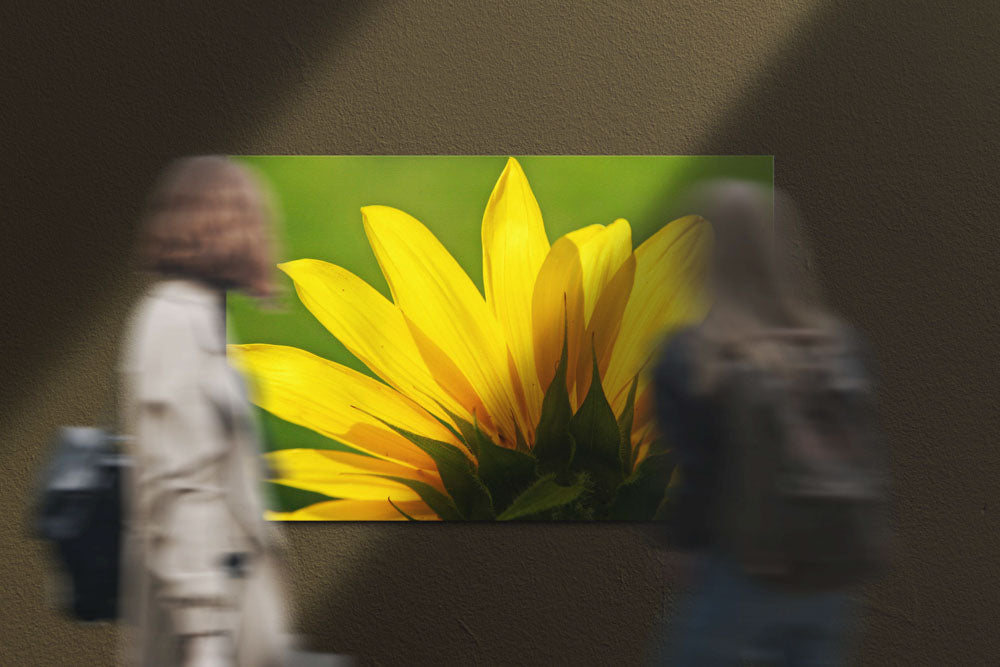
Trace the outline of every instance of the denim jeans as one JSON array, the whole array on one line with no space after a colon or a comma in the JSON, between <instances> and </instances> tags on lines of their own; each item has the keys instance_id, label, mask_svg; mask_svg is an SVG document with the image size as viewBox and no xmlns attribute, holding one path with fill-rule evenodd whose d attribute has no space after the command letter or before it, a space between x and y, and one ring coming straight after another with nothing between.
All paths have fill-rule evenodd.
<instances>
[{"instance_id":1,"label":"denim jeans","mask_svg":"<svg viewBox=\"0 0 1000 667\"><path fill-rule=\"evenodd\" d=\"M705 555L696 565L692 590L679 603L671 623L660 636L653 655L652 664L683 667L751 664L820 666L843 664L845 641L853 607L850 594L846 592L796 593L773 589L743 574L736 565L717 555Z\"/></svg>"}]
</instances>

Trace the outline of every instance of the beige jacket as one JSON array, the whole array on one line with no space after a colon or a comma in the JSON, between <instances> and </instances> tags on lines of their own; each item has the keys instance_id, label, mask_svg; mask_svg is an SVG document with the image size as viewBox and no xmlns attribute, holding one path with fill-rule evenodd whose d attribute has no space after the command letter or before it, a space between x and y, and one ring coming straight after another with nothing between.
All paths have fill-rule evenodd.
<instances>
[{"instance_id":1,"label":"beige jacket","mask_svg":"<svg viewBox=\"0 0 1000 667\"><path fill-rule=\"evenodd\" d=\"M179 647L183 636L222 633L231 638L237 665L272 665L283 648L284 600L274 566L272 526L262 519L263 506L259 490L259 441L241 378L227 363L223 294L199 282L167 279L154 285L136 309L126 338L122 366L122 416L126 434L132 435L135 466L126 490L127 518L123 572L123 616L127 624L126 663L141 665L180 665ZM230 554L247 554L246 576L233 576L225 563Z\"/></svg>"}]
</instances>

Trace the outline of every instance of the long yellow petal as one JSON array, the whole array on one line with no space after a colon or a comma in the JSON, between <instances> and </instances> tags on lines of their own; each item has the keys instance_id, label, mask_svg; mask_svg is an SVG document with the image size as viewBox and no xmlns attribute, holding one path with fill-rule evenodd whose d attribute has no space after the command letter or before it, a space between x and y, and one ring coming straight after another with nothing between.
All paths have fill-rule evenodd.
<instances>
[{"instance_id":1,"label":"long yellow petal","mask_svg":"<svg viewBox=\"0 0 1000 667\"><path fill-rule=\"evenodd\" d=\"M414 400L426 410L442 418L448 418L441 406L471 422L471 414L466 407L440 386L432 374L413 339L407 322L399 308L363 280L341 267L315 259L301 259L278 265L293 281L300 300L319 322L354 355L388 384Z\"/></svg>"},{"instance_id":2,"label":"long yellow petal","mask_svg":"<svg viewBox=\"0 0 1000 667\"><path fill-rule=\"evenodd\" d=\"M475 415L483 429L493 437L497 436L497 429L489 413L478 394L462 371L441 347L408 318L403 315L413 339L428 367L433 369L435 379L453 400L465 408L464 414Z\"/></svg>"},{"instance_id":3,"label":"long yellow petal","mask_svg":"<svg viewBox=\"0 0 1000 667\"><path fill-rule=\"evenodd\" d=\"M255 404L285 420L305 427L374 455L423 470L433 471L437 469L430 457L413 444L386 426L380 419L402 429L458 445L457 440L449 430L415 403L390 387L356 371L296 348L276 345L248 344L228 347L234 362L251 378L252 398Z\"/></svg>"},{"instance_id":4,"label":"long yellow petal","mask_svg":"<svg viewBox=\"0 0 1000 667\"><path fill-rule=\"evenodd\" d=\"M593 344L602 366L606 366L609 350L619 331L623 309L630 293L634 271L631 255L631 231L627 221L620 219L608 226L592 225L570 233L555 241L536 279L532 313L535 339L535 354L539 377L543 387L548 387L562 349L564 316L566 323L568 359L567 384L571 400L576 406L581 403L589 386Z\"/></svg>"},{"instance_id":5,"label":"long yellow petal","mask_svg":"<svg viewBox=\"0 0 1000 667\"><path fill-rule=\"evenodd\" d=\"M614 343L620 331L622 318L633 284L636 265L635 257L630 254L611 279L603 286L588 324L584 340L593 346L593 354L597 358L600 377L605 377ZM576 395L578 402L582 401L589 389L592 377L592 355L589 349L583 349L578 359L576 375L577 389Z\"/></svg>"},{"instance_id":6,"label":"long yellow petal","mask_svg":"<svg viewBox=\"0 0 1000 667\"><path fill-rule=\"evenodd\" d=\"M274 521L380 521L407 520L386 500L336 500L317 503L292 512L266 512L265 518ZM407 501L397 502L393 497L393 502L403 511L418 520L439 520L438 516L422 501Z\"/></svg>"},{"instance_id":7,"label":"long yellow petal","mask_svg":"<svg viewBox=\"0 0 1000 667\"><path fill-rule=\"evenodd\" d=\"M380 476L386 475L420 481L429 484L445 494L439 475L377 458L344 452L312 449L285 449L268 453L266 457L278 475L271 481L292 487L322 493L332 497L357 500L381 500L391 495L394 500L418 500L420 496L405 485Z\"/></svg>"},{"instance_id":8,"label":"long yellow petal","mask_svg":"<svg viewBox=\"0 0 1000 667\"><path fill-rule=\"evenodd\" d=\"M510 158L496 184L488 202L482 222L483 274L486 302L505 334L511 357L523 395L522 410L526 411L525 420L530 430L538 422L543 393L536 374L532 325L530 316L535 279L550 248L539 207L522 168L514 158Z\"/></svg>"},{"instance_id":9,"label":"long yellow petal","mask_svg":"<svg viewBox=\"0 0 1000 667\"><path fill-rule=\"evenodd\" d=\"M604 286L608 284L622 265L632 253L631 229L629 223L623 219L618 219L610 225L600 229L598 233L578 242L581 260L584 295L585 318L589 323L597 302L603 292Z\"/></svg>"},{"instance_id":10,"label":"long yellow petal","mask_svg":"<svg viewBox=\"0 0 1000 667\"><path fill-rule=\"evenodd\" d=\"M641 438L632 444L636 452L634 465L632 469L633 471L647 458L651 444L651 441L643 438Z\"/></svg>"},{"instance_id":11,"label":"long yellow petal","mask_svg":"<svg viewBox=\"0 0 1000 667\"><path fill-rule=\"evenodd\" d=\"M510 443L514 443L516 403L507 362L506 341L496 321L476 287L456 261L426 227L410 215L391 207L369 206L362 209L366 234L396 303L410 321L445 353L473 387L504 439Z\"/></svg>"},{"instance_id":12,"label":"long yellow petal","mask_svg":"<svg viewBox=\"0 0 1000 667\"><path fill-rule=\"evenodd\" d=\"M636 266L634 284L622 320L620 332L615 342L603 385L617 415L624 408L630 384L638 372L646 366L659 342L667 332L697 321L704 316L706 305L701 297L698 283L712 238L710 226L701 217L690 216L668 223L635 250ZM649 378L643 373L640 377L639 393L644 390Z\"/></svg>"},{"instance_id":13,"label":"long yellow petal","mask_svg":"<svg viewBox=\"0 0 1000 667\"><path fill-rule=\"evenodd\" d=\"M586 327L584 307L582 268L578 246L574 239L584 239L600 232L601 226L593 225L563 236L553 244L539 271L534 288L531 313L535 362L538 379L544 393L555 375L565 338L569 359L574 360L570 365L574 373ZM567 372L567 387L572 390L573 384Z\"/></svg>"}]
</instances>

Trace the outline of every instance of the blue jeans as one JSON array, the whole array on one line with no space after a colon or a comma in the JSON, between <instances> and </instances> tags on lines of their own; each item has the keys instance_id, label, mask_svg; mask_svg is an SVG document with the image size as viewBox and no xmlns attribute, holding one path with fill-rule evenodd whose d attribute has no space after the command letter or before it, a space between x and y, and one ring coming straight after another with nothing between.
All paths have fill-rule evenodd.
<instances>
[{"instance_id":1,"label":"blue jeans","mask_svg":"<svg viewBox=\"0 0 1000 667\"><path fill-rule=\"evenodd\" d=\"M692 590L685 599L680 600L671 627L660 635L671 638L669 645L660 644L655 652L653 663L680 667L753 664L806 665L838 665L843 663L846 636L852 609L851 597L847 592L796 593L776 590L742 574L736 565L717 555L707 555L697 564Z\"/></svg>"}]
</instances>

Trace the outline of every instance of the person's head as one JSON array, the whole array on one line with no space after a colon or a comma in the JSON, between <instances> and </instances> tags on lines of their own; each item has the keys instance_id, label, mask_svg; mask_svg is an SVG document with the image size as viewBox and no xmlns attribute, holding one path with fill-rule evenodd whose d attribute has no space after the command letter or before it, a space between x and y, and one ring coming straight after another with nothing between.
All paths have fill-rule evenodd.
<instances>
[{"instance_id":1,"label":"person's head","mask_svg":"<svg viewBox=\"0 0 1000 667\"><path fill-rule=\"evenodd\" d=\"M693 208L712 225L714 235L706 286L716 307L737 303L743 306L756 302L770 289L775 277L775 267L770 192L754 183L740 181L720 180L702 184L691 192Z\"/></svg>"},{"instance_id":2,"label":"person's head","mask_svg":"<svg viewBox=\"0 0 1000 667\"><path fill-rule=\"evenodd\" d=\"M722 350L732 351L758 361L777 361L775 351L755 343L755 336L764 330L775 328L805 328L830 329L835 319L822 304L811 277L803 269L809 265L808 252L799 231L793 204L786 196L765 186L745 181L720 180L701 184L692 193L692 208L713 226L714 238L706 286L712 307L702 327L708 357L717 357Z\"/></svg>"},{"instance_id":3,"label":"person's head","mask_svg":"<svg viewBox=\"0 0 1000 667\"><path fill-rule=\"evenodd\" d=\"M267 296L272 293L273 243L271 224L272 212L264 187L246 167L222 156L197 156L178 160L167 169L151 195L140 239L139 260L141 268L163 277L183 277L201 281L221 289L237 289L256 296Z\"/></svg>"}]
</instances>

